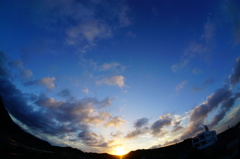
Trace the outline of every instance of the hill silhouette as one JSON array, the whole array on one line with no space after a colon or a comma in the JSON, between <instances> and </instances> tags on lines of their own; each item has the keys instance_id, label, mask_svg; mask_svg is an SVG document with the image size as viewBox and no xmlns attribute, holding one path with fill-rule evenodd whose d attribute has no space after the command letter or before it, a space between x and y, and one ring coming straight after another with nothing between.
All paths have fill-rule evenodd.
<instances>
[{"instance_id":1,"label":"hill silhouette","mask_svg":"<svg viewBox=\"0 0 240 159\"><path fill-rule=\"evenodd\" d=\"M227 158L236 159L240 158L240 123L233 127L218 135L218 140L216 144L203 150L199 150L192 147L192 143L191 139L187 139L182 142L165 147L153 149L139 150L133 151L121 157L107 154L107 153L100 154L96 153L87 153L80 150L69 147L65 147L53 146L47 142L35 137L28 133L22 130L18 125L13 122L0 97L0 158L3 159L14 158L18 159L21 158L28 159L32 158L37 159L63 159L67 158L74 159L120 159L118 158L127 159L193 159L191 158L202 159L219 158L225 159Z\"/></svg>"}]
</instances>

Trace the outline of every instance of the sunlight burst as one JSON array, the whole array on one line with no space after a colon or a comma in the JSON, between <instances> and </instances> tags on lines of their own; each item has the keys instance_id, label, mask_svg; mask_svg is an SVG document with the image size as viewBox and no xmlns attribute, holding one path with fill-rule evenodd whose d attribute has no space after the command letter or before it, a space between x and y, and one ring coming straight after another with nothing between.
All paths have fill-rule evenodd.
<instances>
[{"instance_id":1,"label":"sunlight burst","mask_svg":"<svg viewBox=\"0 0 240 159\"><path fill-rule=\"evenodd\" d=\"M117 147L115 150L114 154L120 156L124 155L128 153L123 147Z\"/></svg>"}]
</instances>

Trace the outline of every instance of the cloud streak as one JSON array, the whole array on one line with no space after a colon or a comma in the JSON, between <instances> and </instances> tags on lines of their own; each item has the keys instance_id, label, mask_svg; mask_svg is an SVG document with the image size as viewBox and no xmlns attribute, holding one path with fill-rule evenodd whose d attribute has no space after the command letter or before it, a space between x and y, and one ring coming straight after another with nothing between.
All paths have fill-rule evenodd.
<instances>
[{"instance_id":1,"label":"cloud streak","mask_svg":"<svg viewBox=\"0 0 240 159\"><path fill-rule=\"evenodd\" d=\"M124 86L125 86L125 77L120 75L121 76L115 75L117 76L113 76L109 78L105 78L96 82L96 84L100 85L102 84L106 84L112 86L112 85L116 85L121 88Z\"/></svg>"}]
</instances>

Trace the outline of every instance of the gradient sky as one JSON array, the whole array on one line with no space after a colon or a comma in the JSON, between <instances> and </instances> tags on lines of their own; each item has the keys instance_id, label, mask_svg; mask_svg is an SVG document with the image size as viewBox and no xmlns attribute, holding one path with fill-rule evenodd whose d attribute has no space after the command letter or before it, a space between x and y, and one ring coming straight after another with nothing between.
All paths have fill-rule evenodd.
<instances>
[{"instance_id":1,"label":"gradient sky","mask_svg":"<svg viewBox=\"0 0 240 159\"><path fill-rule=\"evenodd\" d=\"M15 122L28 132L55 145L75 147L87 152L105 152L113 154L139 149L144 149L162 146L181 141L195 135L202 130L203 124L207 124L209 128L220 132L239 121L240 113L239 99L240 65L240 2L236 0L203 0L199 1L183 0L153 0L147 1L125 0L12 0L1 0L0 5L0 51L0 93L8 110Z\"/></svg>"}]
</instances>

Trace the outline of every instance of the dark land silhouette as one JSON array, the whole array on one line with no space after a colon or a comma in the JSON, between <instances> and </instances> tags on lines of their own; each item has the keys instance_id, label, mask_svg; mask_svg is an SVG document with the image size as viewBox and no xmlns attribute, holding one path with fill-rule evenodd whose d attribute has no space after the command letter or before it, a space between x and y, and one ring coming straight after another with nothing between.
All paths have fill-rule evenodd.
<instances>
[{"instance_id":1,"label":"dark land silhouette","mask_svg":"<svg viewBox=\"0 0 240 159\"><path fill-rule=\"evenodd\" d=\"M47 142L35 137L28 133L22 130L18 125L13 122L8 113L1 98L0 99L0 159L16 158L17 159L21 158L26 159L34 158L35 159L87 159L149 159L229 159L240 159L240 122L235 126L219 134L217 143L207 148L200 150L193 148L191 139L187 139L179 143L169 146L160 148L131 151L131 152L121 157L112 155L105 153L100 154L96 153L87 153L80 150L69 147L65 147L53 146Z\"/></svg>"}]
</instances>

